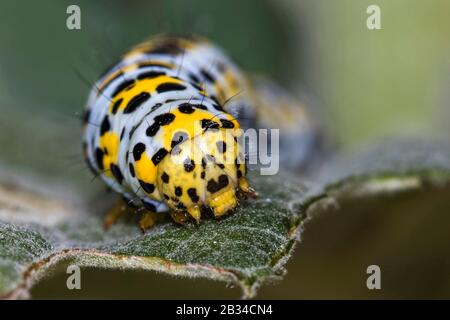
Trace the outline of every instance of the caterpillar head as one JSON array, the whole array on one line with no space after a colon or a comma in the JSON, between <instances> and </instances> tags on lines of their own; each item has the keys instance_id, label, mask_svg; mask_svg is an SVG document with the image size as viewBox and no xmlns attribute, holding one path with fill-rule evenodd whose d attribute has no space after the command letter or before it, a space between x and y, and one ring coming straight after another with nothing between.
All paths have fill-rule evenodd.
<instances>
[{"instance_id":1,"label":"caterpillar head","mask_svg":"<svg viewBox=\"0 0 450 320\"><path fill-rule=\"evenodd\" d=\"M158 167L157 180L157 187L160 194L167 205L178 213L186 213L196 220L200 220L202 208L210 208L216 217L220 217L236 207L238 203L237 193L248 194L253 193L245 178L246 168L239 144L237 142L235 129L216 128L210 128L190 137L186 133L177 132L173 138L176 141L182 141L174 146L169 155L164 158ZM183 137L176 137L177 134Z\"/></svg>"}]
</instances>

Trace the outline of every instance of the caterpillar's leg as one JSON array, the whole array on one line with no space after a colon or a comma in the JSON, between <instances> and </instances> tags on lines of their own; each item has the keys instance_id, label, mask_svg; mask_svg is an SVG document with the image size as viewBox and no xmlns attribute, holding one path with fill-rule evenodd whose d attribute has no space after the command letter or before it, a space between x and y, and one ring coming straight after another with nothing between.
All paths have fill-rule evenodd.
<instances>
[{"instance_id":1,"label":"caterpillar's leg","mask_svg":"<svg viewBox=\"0 0 450 320\"><path fill-rule=\"evenodd\" d=\"M142 232L144 233L150 228L157 223L157 222L162 221L163 218L162 214L158 213L148 210L144 210L141 217L139 221L139 225Z\"/></svg>"},{"instance_id":2,"label":"caterpillar's leg","mask_svg":"<svg viewBox=\"0 0 450 320\"><path fill-rule=\"evenodd\" d=\"M201 214L201 210L199 206L197 205L188 209L187 211L190 216L195 219L198 224L200 222Z\"/></svg>"},{"instance_id":3,"label":"caterpillar's leg","mask_svg":"<svg viewBox=\"0 0 450 320\"><path fill-rule=\"evenodd\" d=\"M120 199L120 200L116 202L116 204L111 207L106 214L103 224L103 229L107 230L116 223L121 218L127 215L128 214L133 214L135 209L130 208L124 201L125 200Z\"/></svg>"},{"instance_id":4,"label":"caterpillar's leg","mask_svg":"<svg viewBox=\"0 0 450 320\"><path fill-rule=\"evenodd\" d=\"M234 189L230 189L217 195L212 199L210 200L209 205L211 208L215 217L218 218L226 214L237 207L238 203L238 200Z\"/></svg>"},{"instance_id":5,"label":"caterpillar's leg","mask_svg":"<svg viewBox=\"0 0 450 320\"><path fill-rule=\"evenodd\" d=\"M244 177L239 179L239 189L244 197L249 197L254 199L258 197L258 194L254 189L250 187L246 178Z\"/></svg>"},{"instance_id":6,"label":"caterpillar's leg","mask_svg":"<svg viewBox=\"0 0 450 320\"><path fill-rule=\"evenodd\" d=\"M183 224L185 223L189 220L189 216L188 216L187 212L181 211L173 211L170 213L172 218L175 222L179 224Z\"/></svg>"}]
</instances>

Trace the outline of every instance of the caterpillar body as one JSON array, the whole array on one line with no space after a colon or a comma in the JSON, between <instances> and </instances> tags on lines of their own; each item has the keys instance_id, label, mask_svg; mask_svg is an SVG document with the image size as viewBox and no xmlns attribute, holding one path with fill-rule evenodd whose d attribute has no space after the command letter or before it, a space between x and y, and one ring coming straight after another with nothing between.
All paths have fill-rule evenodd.
<instances>
[{"instance_id":1,"label":"caterpillar body","mask_svg":"<svg viewBox=\"0 0 450 320\"><path fill-rule=\"evenodd\" d=\"M84 132L83 145L86 162L93 172L104 180L108 186L122 195L128 203L151 212L169 212L178 223L192 217L198 222L205 209L211 210L215 217L220 217L237 207L240 195L245 197L255 195L246 178L247 170L244 156L236 142L242 127L280 127L282 141L297 140L300 157L288 146L290 153L299 163L309 147L313 131L309 117L303 108L265 82L255 84L216 46L204 39L160 36L136 46L123 56L119 62L105 72L96 83L89 96L84 118Z\"/></svg>"}]
</instances>

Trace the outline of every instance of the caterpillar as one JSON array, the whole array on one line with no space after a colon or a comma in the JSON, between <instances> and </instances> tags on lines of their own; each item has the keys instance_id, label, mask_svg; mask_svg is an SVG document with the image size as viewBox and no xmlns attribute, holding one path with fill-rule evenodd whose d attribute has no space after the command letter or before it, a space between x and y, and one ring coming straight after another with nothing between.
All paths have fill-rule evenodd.
<instances>
[{"instance_id":1,"label":"caterpillar","mask_svg":"<svg viewBox=\"0 0 450 320\"><path fill-rule=\"evenodd\" d=\"M191 219L199 222L204 211L209 209L217 219L232 211L238 206L240 198L253 197L257 195L247 181L247 165L237 138L242 134L240 128L283 126L286 139L306 141L310 140L312 130L305 110L291 101L290 97L265 82L254 84L220 48L203 38L191 37L157 36L134 47L103 74L95 84L89 95L83 119L84 125L83 149L86 162L95 175L100 176L109 187L122 195L127 204L140 208L149 214L141 219L141 228L145 230L155 222L155 213L169 212L174 220L181 223ZM292 157L297 158L290 145Z\"/></svg>"}]
</instances>

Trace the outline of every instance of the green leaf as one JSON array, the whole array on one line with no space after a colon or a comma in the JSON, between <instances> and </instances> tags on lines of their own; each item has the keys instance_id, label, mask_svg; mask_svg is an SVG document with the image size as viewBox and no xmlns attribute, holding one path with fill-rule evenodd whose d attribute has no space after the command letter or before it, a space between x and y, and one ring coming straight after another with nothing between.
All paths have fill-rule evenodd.
<instances>
[{"instance_id":1,"label":"green leaf","mask_svg":"<svg viewBox=\"0 0 450 320\"><path fill-rule=\"evenodd\" d=\"M80 213L64 204L64 200L54 195L43 195L24 188L1 185L0 193L0 296L9 298L26 297L31 286L58 266L70 264L102 268L154 270L174 275L201 277L233 283L241 287L245 298L255 297L258 286L265 282L281 278L286 271L285 266L301 233L304 222L316 209L327 210L327 206L316 205L345 196L353 197L363 193L398 192L407 189L446 184L450 183L450 147L445 144L404 141L396 141L376 146L352 155L340 156L330 160L318 176L309 179L315 183L304 184L303 179L294 175L280 174L276 176L251 176L252 183L260 193L259 199L246 201L234 214L222 220L206 219L199 225L191 224L180 226L170 222L158 225L142 235L133 221L120 223L107 232L102 229L102 216L87 212Z\"/></svg>"},{"instance_id":2,"label":"green leaf","mask_svg":"<svg viewBox=\"0 0 450 320\"><path fill-rule=\"evenodd\" d=\"M134 222L119 224L106 233L102 228L101 218L94 215L86 215L63 222L50 227L44 227L37 224L20 225L4 222L0 223L0 257L2 262L0 272L0 292L6 296L14 296L18 294L18 289L25 288L45 274L54 264L63 259L68 259L80 266L87 266L111 268L132 268L163 271L171 274L195 277L204 277L236 283L241 286L245 297L252 297L260 281L280 277L284 272L285 258L289 255L298 234L298 229L304 217L299 211L290 209L290 203L294 197L304 194L306 189L285 179L269 177L255 181L261 194L259 200L245 202L236 213L222 220L206 219L199 225L191 224L180 226L170 222L160 224L152 228L143 235Z\"/></svg>"}]
</instances>

